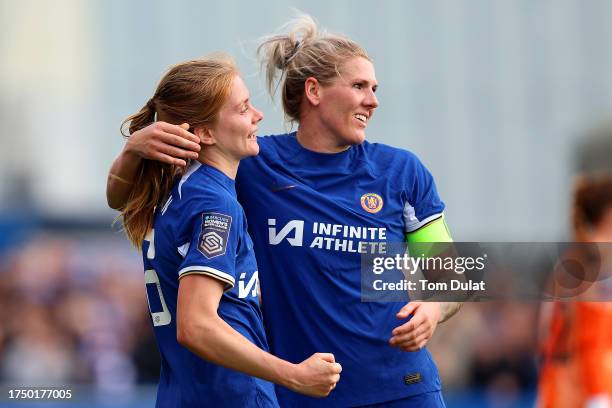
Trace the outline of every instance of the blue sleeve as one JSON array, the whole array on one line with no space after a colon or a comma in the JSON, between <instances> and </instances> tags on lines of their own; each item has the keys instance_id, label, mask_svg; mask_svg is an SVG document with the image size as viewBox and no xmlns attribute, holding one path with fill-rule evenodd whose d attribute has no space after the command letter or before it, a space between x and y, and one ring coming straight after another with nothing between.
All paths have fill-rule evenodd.
<instances>
[{"instance_id":1,"label":"blue sleeve","mask_svg":"<svg viewBox=\"0 0 612 408\"><path fill-rule=\"evenodd\" d=\"M405 197L403 213L405 232L412 232L418 229L432 221L442 216L445 206L439 197L435 183L432 175L416 156L412 155L406 187L404 191Z\"/></svg>"},{"instance_id":2,"label":"blue sleeve","mask_svg":"<svg viewBox=\"0 0 612 408\"><path fill-rule=\"evenodd\" d=\"M184 227L190 230L191 238L189 244L178 249L184 257L179 269L179 278L189 274L204 274L224 282L227 290L234 286L236 277L236 256L240 238L241 213L238 209L238 204L223 200L226 202L216 202L212 205L199 205L191 212L190 223Z\"/></svg>"}]
</instances>

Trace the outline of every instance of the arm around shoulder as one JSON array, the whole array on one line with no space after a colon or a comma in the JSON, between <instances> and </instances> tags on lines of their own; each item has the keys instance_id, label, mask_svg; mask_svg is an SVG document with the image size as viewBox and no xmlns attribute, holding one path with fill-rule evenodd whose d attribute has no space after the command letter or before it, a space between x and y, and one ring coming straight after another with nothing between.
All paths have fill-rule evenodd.
<instances>
[{"instance_id":1,"label":"arm around shoulder","mask_svg":"<svg viewBox=\"0 0 612 408\"><path fill-rule=\"evenodd\" d=\"M123 207L129 198L133 185L137 180L142 162L146 159L179 166L186 166L186 159L198 159L200 149L199 138L188 131L189 124L175 125L164 122L158 121L137 131L130 135L123 149L114 161L108 175L106 192L108 206L114 209L119 209Z\"/></svg>"},{"instance_id":2,"label":"arm around shoulder","mask_svg":"<svg viewBox=\"0 0 612 408\"><path fill-rule=\"evenodd\" d=\"M133 186L137 178L138 172L143 159L127 150L127 143L123 150L115 159L108 173L106 191L107 203L110 208L118 210L122 208L127 202Z\"/></svg>"}]
</instances>

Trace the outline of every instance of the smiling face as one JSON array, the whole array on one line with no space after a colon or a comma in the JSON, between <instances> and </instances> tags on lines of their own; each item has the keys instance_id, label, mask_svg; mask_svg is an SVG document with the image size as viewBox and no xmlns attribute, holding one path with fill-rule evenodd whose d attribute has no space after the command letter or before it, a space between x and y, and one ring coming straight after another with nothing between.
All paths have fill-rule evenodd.
<instances>
[{"instance_id":1,"label":"smiling face","mask_svg":"<svg viewBox=\"0 0 612 408\"><path fill-rule=\"evenodd\" d=\"M348 146L362 143L365 139L365 129L379 103L375 93L378 85L375 75L373 64L364 57L354 57L343 63L340 67L341 76L335 78L331 84L322 86L320 92L320 104L318 110L322 124L334 139L334 144L338 146Z\"/></svg>"},{"instance_id":2,"label":"smiling face","mask_svg":"<svg viewBox=\"0 0 612 408\"><path fill-rule=\"evenodd\" d=\"M256 135L257 125L263 118L263 114L251 105L249 97L249 92L241 77L236 75L232 83L230 95L220 110L215 125L208 129L214 140L214 146L222 156L232 160L239 160L246 157L257 155L259 151Z\"/></svg>"}]
</instances>

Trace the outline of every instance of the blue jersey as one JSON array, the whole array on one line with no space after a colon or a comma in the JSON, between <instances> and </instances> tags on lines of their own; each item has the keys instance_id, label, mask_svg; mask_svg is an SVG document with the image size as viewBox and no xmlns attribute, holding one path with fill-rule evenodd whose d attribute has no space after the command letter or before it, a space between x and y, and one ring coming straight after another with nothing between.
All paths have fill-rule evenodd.
<instances>
[{"instance_id":1,"label":"blue jersey","mask_svg":"<svg viewBox=\"0 0 612 408\"><path fill-rule=\"evenodd\" d=\"M252 242L248 234L246 221L242 208L236 199L234 181L215 168L196 162L173 188L171 195L163 207L157 209L153 229L143 244L143 253L147 294L154 329L162 359L161 373L157 397L157 407L202 407L206 406L251 407L277 407L273 384L205 361L182 346L177 341L176 313L179 278L189 274L205 274L223 282L226 289L220 300L218 314L222 319L256 345L264 350L268 349L258 302L258 275Z\"/></svg>"},{"instance_id":2,"label":"blue jersey","mask_svg":"<svg viewBox=\"0 0 612 408\"><path fill-rule=\"evenodd\" d=\"M239 168L237 183L238 196L246 211L260 271L264 318L272 352L283 359L298 363L315 352L331 352L343 367L340 382L327 399L313 399L277 386L277 396L281 406L318 406L341 407L379 403L437 390L441 387L437 369L428 351L404 352L387 344L393 329L403 322L396 318L396 314L405 303L361 302L361 253L377 250L376 246L388 242L403 243L406 234L441 216L444 206L438 196L432 176L413 153L380 144L364 142L338 154L315 153L300 146L294 134L259 138L260 156L244 159Z\"/></svg>"}]
</instances>

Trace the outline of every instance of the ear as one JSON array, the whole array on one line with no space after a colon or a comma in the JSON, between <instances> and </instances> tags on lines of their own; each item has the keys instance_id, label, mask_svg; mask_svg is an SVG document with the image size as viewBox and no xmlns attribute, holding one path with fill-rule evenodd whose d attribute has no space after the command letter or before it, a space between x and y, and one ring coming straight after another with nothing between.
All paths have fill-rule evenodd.
<instances>
[{"instance_id":1,"label":"ear","mask_svg":"<svg viewBox=\"0 0 612 408\"><path fill-rule=\"evenodd\" d=\"M321 93L322 89L321 85L317 79L313 77L306 78L304 85L304 89L305 95L310 104L317 107L320 103Z\"/></svg>"},{"instance_id":2,"label":"ear","mask_svg":"<svg viewBox=\"0 0 612 408\"><path fill-rule=\"evenodd\" d=\"M201 126L199 126L194 129L194 134L200 139L200 143L206 145L214 145L216 142L214 135L211 129L207 127Z\"/></svg>"}]
</instances>

